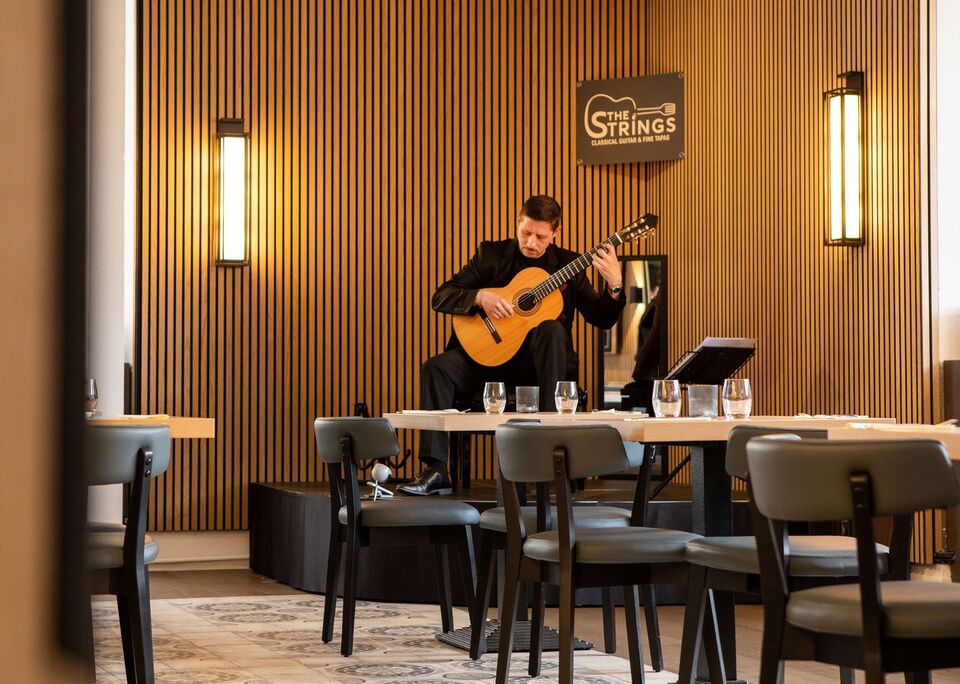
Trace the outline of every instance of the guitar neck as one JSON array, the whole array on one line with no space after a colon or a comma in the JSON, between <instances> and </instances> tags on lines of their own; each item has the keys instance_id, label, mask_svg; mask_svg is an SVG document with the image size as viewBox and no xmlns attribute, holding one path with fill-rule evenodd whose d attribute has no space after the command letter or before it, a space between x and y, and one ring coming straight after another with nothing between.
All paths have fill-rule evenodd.
<instances>
[{"instance_id":1,"label":"guitar neck","mask_svg":"<svg viewBox=\"0 0 960 684\"><path fill-rule=\"evenodd\" d=\"M616 247L624 244L624 240L616 234L603 241L556 272L532 289L530 293L539 301L593 264L593 258L603 245L609 245Z\"/></svg>"}]
</instances>

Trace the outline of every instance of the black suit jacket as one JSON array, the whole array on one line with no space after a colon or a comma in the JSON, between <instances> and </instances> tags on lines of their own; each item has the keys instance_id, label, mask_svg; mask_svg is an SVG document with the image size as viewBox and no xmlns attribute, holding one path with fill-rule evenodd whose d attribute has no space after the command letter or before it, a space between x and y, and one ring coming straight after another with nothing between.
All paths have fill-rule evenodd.
<instances>
[{"instance_id":1,"label":"black suit jacket","mask_svg":"<svg viewBox=\"0 0 960 684\"><path fill-rule=\"evenodd\" d=\"M431 308L440 313L467 315L475 311L474 302L478 289L505 287L517 273L530 266L539 267L551 274L578 258L579 254L551 244L540 259L532 260L523 256L515 239L497 241L483 241L475 254L461 270L441 285L432 297ZM598 294L591 284L585 272L581 272L561 287L563 310L559 319L567 334L568 363L577 361L572 342L572 324L575 310L580 312L586 321L600 328L610 328L616 323L625 304L625 296L614 300L604 287L603 294ZM454 333L448 342L447 349L460 347Z\"/></svg>"}]
</instances>

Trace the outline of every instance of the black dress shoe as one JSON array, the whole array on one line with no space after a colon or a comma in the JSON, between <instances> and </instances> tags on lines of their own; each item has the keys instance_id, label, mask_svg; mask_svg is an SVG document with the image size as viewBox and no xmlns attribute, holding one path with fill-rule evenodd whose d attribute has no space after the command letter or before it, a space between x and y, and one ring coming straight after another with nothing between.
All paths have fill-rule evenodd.
<instances>
[{"instance_id":1,"label":"black dress shoe","mask_svg":"<svg viewBox=\"0 0 960 684\"><path fill-rule=\"evenodd\" d=\"M426 496L427 495L448 495L452 494L452 486L448 476L440 471L433 468L428 468L420 473L417 479L410 483L397 486L397 491L410 495Z\"/></svg>"}]
</instances>

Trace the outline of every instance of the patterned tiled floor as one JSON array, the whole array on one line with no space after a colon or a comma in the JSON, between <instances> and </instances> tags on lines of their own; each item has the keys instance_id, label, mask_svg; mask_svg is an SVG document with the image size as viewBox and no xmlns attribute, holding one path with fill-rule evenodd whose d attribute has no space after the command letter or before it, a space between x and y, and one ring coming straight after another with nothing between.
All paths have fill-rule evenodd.
<instances>
[{"instance_id":1,"label":"patterned tiled floor","mask_svg":"<svg viewBox=\"0 0 960 684\"><path fill-rule=\"evenodd\" d=\"M273 683L339 682L345 684L493 682L496 666L495 653L472 662L466 653L438 642L434 637L439 628L439 609L430 605L359 603L353 657L343 658L339 653L339 615L334 641L325 645L321 640L323 597L285 596L165 600L152 601L156 682ZM98 683L125 682L123 661L115 602L98 601L93 604ZM579 651L575 656L576 680L584 684L610 684L630 681L628 660L594 651ZM557 655L545 653L541 678L532 681L556 680ZM511 681L526 682L526 654L514 655ZM675 675L646 671L648 684L665 684L676 680ZM455 610L455 625L462 626L468 622L465 610Z\"/></svg>"}]
</instances>

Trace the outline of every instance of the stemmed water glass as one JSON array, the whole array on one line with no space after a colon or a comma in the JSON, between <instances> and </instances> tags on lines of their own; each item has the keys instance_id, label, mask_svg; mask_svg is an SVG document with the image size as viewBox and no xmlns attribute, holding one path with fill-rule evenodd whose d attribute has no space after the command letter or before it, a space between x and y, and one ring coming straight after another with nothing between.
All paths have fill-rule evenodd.
<instances>
[{"instance_id":1,"label":"stemmed water glass","mask_svg":"<svg viewBox=\"0 0 960 684\"><path fill-rule=\"evenodd\" d=\"M505 384L502 382L487 382L484 387L483 396L483 403L485 411L490 414L497 413L502 414L506 407L507 402Z\"/></svg>"},{"instance_id":2,"label":"stemmed water glass","mask_svg":"<svg viewBox=\"0 0 960 684\"><path fill-rule=\"evenodd\" d=\"M89 417L96 415L96 410L98 403L98 390L96 380L93 378L87 378L85 381L84 407L86 416Z\"/></svg>"},{"instance_id":3,"label":"stemmed water glass","mask_svg":"<svg viewBox=\"0 0 960 684\"><path fill-rule=\"evenodd\" d=\"M654 382L652 397L652 406L655 416L659 418L664 417L679 417L682 403L682 398L679 381L677 380L658 380Z\"/></svg>"},{"instance_id":4,"label":"stemmed water glass","mask_svg":"<svg viewBox=\"0 0 960 684\"><path fill-rule=\"evenodd\" d=\"M555 404L557 412L561 414L573 414L576 410L579 398L579 393L576 381L561 381L557 383L555 393Z\"/></svg>"},{"instance_id":5,"label":"stemmed water glass","mask_svg":"<svg viewBox=\"0 0 960 684\"><path fill-rule=\"evenodd\" d=\"M725 380L722 391L722 401L724 413L727 418L736 419L749 418L752 408L752 392L749 379L737 379L731 378Z\"/></svg>"}]
</instances>

